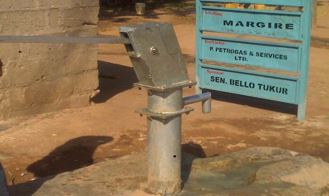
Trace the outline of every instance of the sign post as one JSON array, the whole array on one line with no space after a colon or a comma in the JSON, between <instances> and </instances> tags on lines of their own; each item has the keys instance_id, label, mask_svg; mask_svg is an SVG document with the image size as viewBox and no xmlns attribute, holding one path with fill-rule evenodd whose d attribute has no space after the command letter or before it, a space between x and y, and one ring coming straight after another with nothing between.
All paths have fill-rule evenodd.
<instances>
[{"instance_id":1,"label":"sign post","mask_svg":"<svg viewBox=\"0 0 329 196\"><path fill-rule=\"evenodd\" d=\"M207 89L259 98L298 105L298 111L297 116L299 120L305 119L306 97L308 74L309 58L310 34L312 19L312 6L313 4L311 0L235 0L234 3L241 5L235 8L225 6L227 0L197 0L196 4L197 12L197 53L196 58L198 89ZM257 5L265 5L260 9L256 9ZM272 9L276 7L279 9Z\"/></svg>"}]
</instances>

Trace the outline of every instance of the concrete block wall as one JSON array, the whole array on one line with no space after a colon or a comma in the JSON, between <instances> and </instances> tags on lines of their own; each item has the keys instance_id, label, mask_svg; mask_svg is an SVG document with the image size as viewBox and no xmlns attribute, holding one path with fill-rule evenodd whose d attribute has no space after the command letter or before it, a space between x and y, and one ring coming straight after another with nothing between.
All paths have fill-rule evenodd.
<instances>
[{"instance_id":1,"label":"concrete block wall","mask_svg":"<svg viewBox=\"0 0 329 196\"><path fill-rule=\"evenodd\" d=\"M0 44L0 119L5 119L18 116L27 115L57 110L65 108L85 106L90 103L90 98L95 92L98 86L97 51L97 45L62 44ZM97 29L99 6L99 0L1 0L0 7L0 35L47 35L58 34L88 36L95 36L97 33Z\"/></svg>"}]
</instances>

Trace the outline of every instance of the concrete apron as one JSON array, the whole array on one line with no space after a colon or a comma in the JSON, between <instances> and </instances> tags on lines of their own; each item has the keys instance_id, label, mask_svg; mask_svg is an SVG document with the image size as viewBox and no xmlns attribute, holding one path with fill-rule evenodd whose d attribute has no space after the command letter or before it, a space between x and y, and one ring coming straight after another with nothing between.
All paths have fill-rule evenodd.
<instances>
[{"instance_id":1,"label":"concrete apron","mask_svg":"<svg viewBox=\"0 0 329 196\"><path fill-rule=\"evenodd\" d=\"M183 191L177 194L185 196L202 195L267 195L271 194L282 195L325 195L329 193L329 164L319 159L306 155L277 148L267 148L257 147L221 156L201 159L191 155L183 154L182 171L182 180L184 183ZM144 192L147 180L147 174L146 153L141 153L102 162L89 167L66 173L57 176L43 183L37 190L33 190L34 195L70 195L74 196L101 195L149 195ZM31 184L18 190L15 190L15 195L24 195L24 192L31 188Z\"/></svg>"}]
</instances>

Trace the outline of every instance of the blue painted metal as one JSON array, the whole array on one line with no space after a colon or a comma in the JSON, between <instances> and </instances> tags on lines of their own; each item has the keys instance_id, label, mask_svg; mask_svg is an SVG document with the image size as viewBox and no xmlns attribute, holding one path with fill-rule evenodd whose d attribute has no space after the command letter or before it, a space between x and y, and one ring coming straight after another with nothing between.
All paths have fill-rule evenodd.
<instances>
[{"instance_id":1,"label":"blue painted metal","mask_svg":"<svg viewBox=\"0 0 329 196\"><path fill-rule=\"evenodd\" d=\"M258 10L242 9L230 9L217 7L213 7L205 6L202 10L203 14L202 29L203 31L224 32L236 33L241 34L246 34L267 36L279 38L299 39L302 37L301 30L302 26L301 22L301 13L293 12L285 12L281 11L277 12Z\"/></svg>"},{"instance_id":2,"label":"blue painted metal","mask_svg":"<svg viewBox=\"0 0 329 196\"><path fill-rule=\"evenodd\" d=\"M203 36L202 39L202 45L200 46L202 50L201 59L205 59L210 61L214 61L226 63L255 66L267 68L272 69L276 69L296 72L300 70L299 65L299 56L301 52L301 47L294 45L286 45L271 43L263 43L251 42L242 40ZM269 64L269 60L274 60Z\"/></svg>"},{"instance_id":3,"label":"blue painted metal","mask_svg":"<svg viewBox=\"0 0 329 196\"><path fill-rule=\"evenodd\" d=\"M200 2L206 3L204 2L215 3L244 3L257 4L274 5L292 6L305 6L306 4L305 5L306 0L229 0L231 1L225 0L201 0Z\"/></svg>"},{"instance_id":4,"label":"blue painted metal","mask_svg":"<svg viewBox=\"0 0 329 196\"><path fill-rule=\"evenodd\" d=\"M298 111L297 116L299 120L305 120L306 96L308 76L309 56L312 7L312 0L200 0L196 0L196 7L197 17L196 26L196 42L197 46L196 55L196 70L198 86L198 90L207 89L220 91L294 104L298 106ZM284 6L291 6L295 7L294 11L265 9L261 10L236 8L226 8L220 5L220 3L245 3Z\"/></svg>"},{"instance_id":5,"label":"blue painted metal","mask_svg":"<svg viewBox=\"0 0 329 196\"><path fill-rule=\"evenodd\" d=\"M208 89L212 89L221 91L262 98L272 100L284 102L293 104L297 102L297 80L277 77L276 76L272 77L267 75L261 74L252 74L250 73L246 74L245 72L222 69L214 68L216 69L210 69L209 66L205 66L203 70L203 78L205 82L202 86Z\"/></svg>"}]
</instances>

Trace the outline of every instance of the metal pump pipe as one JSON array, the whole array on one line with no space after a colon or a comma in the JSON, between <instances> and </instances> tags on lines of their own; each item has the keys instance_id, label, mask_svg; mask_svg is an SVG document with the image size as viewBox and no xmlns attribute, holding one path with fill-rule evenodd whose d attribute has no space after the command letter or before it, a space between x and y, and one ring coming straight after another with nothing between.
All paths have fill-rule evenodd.
<instances>
[{"instance_id":1,"label":"metal pump pipe","mask_svg":"<svg viewBox=\"0 0 329 196\"><path fill-rule=\"evenodd\" d=\"M182 114L192 111L191 107L183 109L185 105L198 102L202 102L204 113L209 113L211 110L211 93L206 93L183 98L182 95L182 87L171 89L163 91L156 91L148 89L148 106L145 110L140 110L139 113L144 114L148 116L148 176L147 191L156 194L171 194L180 192L182 188L181 171L182 152L181 151L181 134Z\"/></svg>"},{"instance_id":2,"label":"metal pump pipe","mask_svg":"<svg viewBox=\"0 0 329 196\"><path fill-rule=\"evenodd\" d=\"M58 43L79 44L124 44L129 42L129 40L124 39L120 37L112 36L108 36L86 37L76 37L72 36L46 35L24 36L23 36L22 36L0 35L0 43Z\"/></svg>"},{"instance_id":3,"label":"metal pump pipe","mask_svg":"<svg viewBox=\"0 0 329 196\"><path fill-rule=\"evenodd\" d=\"M175 89L162 92L149 91L148 102L148 110L153 113L163 113L163 112L175 114L167 118L149 117L147 121L148 123L148 181L147 190L152 193L161 194L172 193L176 193L180 191L182 182L181 179L181 124L181 114L176 112L182 111L184 106L182 98L182 89Z\"/></svg>"},{"instance_id":4,"label":"metal pump pipe","mask_svg":"<svg viewBox=\"0 0 329 196\"><path fill-rule=\"evenodd\" d=\"M137 111L137 112L143 115L147 116L148 130L148 174L147 191L156 194L166 195L180 192L182 188L181 171L182 152L181 151L181 134L182 114L191 112L193 109L184 106L197 102L202 102L203 108L203 112L207 113L211 111L211 94L207 93L183 98L183 87L192 87L195 83L189 80L185 63L172 25L168 24L149 23L149 24L129 26L120 29L121 37L132 41L128 44L124 44L132 62L139 81L136 86L146 88L148 95L148 107Z\"/></svg>"}]
</instances>

